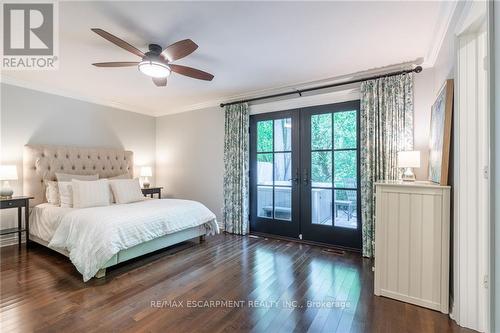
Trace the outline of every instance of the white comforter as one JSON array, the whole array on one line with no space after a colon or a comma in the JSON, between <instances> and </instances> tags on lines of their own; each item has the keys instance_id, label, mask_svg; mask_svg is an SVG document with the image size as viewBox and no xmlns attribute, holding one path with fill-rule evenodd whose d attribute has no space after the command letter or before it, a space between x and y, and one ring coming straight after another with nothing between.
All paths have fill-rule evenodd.
<instances>
[{"instance_id":1,"label":"white comforter","mask_svg":"<svg viewBox=\"0 0 500 333\"><path fill-rule=\"evenodd\" d=\"M73 264L82 275L85 282L91 279L104 264L118 252L149 240L189 228L204 225L208 234L218 233L218 226L214 214L202 204L194 201L171 199L164 199L160 200L146 200L134 203L72 210L62 217L61 221L48 246L54 248L66 249Z\"/></svg>"}]
</instances>

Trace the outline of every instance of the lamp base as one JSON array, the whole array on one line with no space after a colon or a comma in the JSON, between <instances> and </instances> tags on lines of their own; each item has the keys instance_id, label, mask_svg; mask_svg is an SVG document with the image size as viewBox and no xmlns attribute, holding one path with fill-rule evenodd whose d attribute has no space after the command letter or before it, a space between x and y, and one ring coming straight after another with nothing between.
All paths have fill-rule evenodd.
<instances>
[{"instance_id":1,"label":"lamp base","mask_svg":"<svg viewBox=\"0 0 500 333\"><path fill-rule=\"evenodd\" d=\"M0 197L3 198L11 198L13 194L13 190L10 186L9 182L5 180L1 188L0 189Z\"/></svg>"},{"instance_id":2,"label":"lamp base","mask_svg":"<svg viewBox=\"0 0 500 333\"><path fill-rule=\"evenodd\" d=\"M143 185L142 183L143 188L148 188L150 187L150 183L148 177L145 177L144 181L143 179Z\"/></svg>"},{"instance_id":3,"label":"lamp base","mask_svg":"<svg viewBox=\"0 0 500 333\"><path fill-rule=\"evenodd\" d=\"M403 173L402 176L401 180L404 181L410 182L414 182L416 180L412 168L408 167L407 167Z\"/></svg>"}]
</instances>

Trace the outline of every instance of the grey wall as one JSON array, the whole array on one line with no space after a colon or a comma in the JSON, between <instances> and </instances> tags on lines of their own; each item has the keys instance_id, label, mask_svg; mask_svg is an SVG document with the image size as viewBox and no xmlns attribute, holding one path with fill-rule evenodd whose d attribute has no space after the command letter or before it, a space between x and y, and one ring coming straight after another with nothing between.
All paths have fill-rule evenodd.
<instances>
[{"instance_id":1,"label":"grey wall","mask_svg":"<svg viewBox=\"0 0 500 333\"><path fill-rule=\"evenodd\" d=\"M154 167L155 155L155 118L153 117L55 95L45 93L2 83L1 88L0 133L0 145L1 151L0 160L1 164L16 164L20 181L10 182L16 194L22 194L22 163L23 145L28 144L38 144L71 145L89 147L100 147L123 148L134 152L135 165L149 165ZM0 228L6 228L13 225L17 220L11 210L3 210L1 215L2 219Z\"/></svg>"},{"instance_id":2,"label":"grey wall","mask_svg":"<svg viewBox=\"0 0 500 333\"><path fill-rule=\"evenodd\" d=\"M429 145L431 107L434 102L436 97L436 93L434 89L434 71L432 68L423 70L422 72L414 75L414 150L420 151L421 157L421 167L414 169L415 175L417 180L428 180L428 167Z\"/></svg>"},{"instance_id":3,"label":"grey wall","mask_svg":"<svg viewBox=\"0 0 500 333\"><path fill-rule=\"evenodd\" d=\"M156 129L156 139L157 155L156 168L157 184L164 186L168 197L196 200L204 204L217 215L218 222L222 222L223 193L222 189L224 165L223 160L224 124L224 113L221 108L216 107L166 116L157 118Z\"/></svg>"}]
</instances>

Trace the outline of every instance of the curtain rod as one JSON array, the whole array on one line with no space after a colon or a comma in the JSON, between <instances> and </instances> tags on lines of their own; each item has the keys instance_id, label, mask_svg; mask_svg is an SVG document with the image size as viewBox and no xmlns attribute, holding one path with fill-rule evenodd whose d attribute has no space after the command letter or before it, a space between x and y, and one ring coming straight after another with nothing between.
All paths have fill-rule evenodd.
<instances>
[{"instance_id":1,"label":"curtain rod","mask_svg":"<svg viewBox=\"0 0 500 333\"><path fill-rule=\"evenodd\" d=\"M256 101L261 100L279 97L291 95L295 94L299 94L299 96L302 96L302 93L329 88L331 88L365 81L377 79L384 77L396 76L397 75L412 73L412 72L419 73L423 70L421 66L418 66L409 70L405 70L374 76L348 81L341 82L320 86L287 92L280 93L258 97L226 103L221 103L220 106L221 108L225 106Z\"/></svg>"}]
</instances>

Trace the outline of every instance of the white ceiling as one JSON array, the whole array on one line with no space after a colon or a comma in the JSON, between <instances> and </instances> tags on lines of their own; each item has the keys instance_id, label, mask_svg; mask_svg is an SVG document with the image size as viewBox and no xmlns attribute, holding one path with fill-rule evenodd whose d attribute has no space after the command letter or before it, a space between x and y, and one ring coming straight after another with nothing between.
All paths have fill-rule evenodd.
<instances>
[{"instance_id":1,"label":"white ceiling","mask_svg":"<svg viewBox=\"0 0 500 333\"><path fill-rule=\"evenodd\" d=\"M378 67L429 57L436 42L436 32L444 19L439 2L269 2L60 2L59 7L59 69L55 71L2 71L4 81L89 100L155 116L183 111L270 89L339 76ZM195 67L215 74L213 82L201 81L174 74L170 77L167 88L158 88L134 67L104 69L91 66L92 62L117 61L138 61L135 56L119 48L90 31L94 27L102 28L144 51L151 42L166 46L181 39L190 38L199 45L198 51L175 63Z\"/></svg>"}]
</instances>

